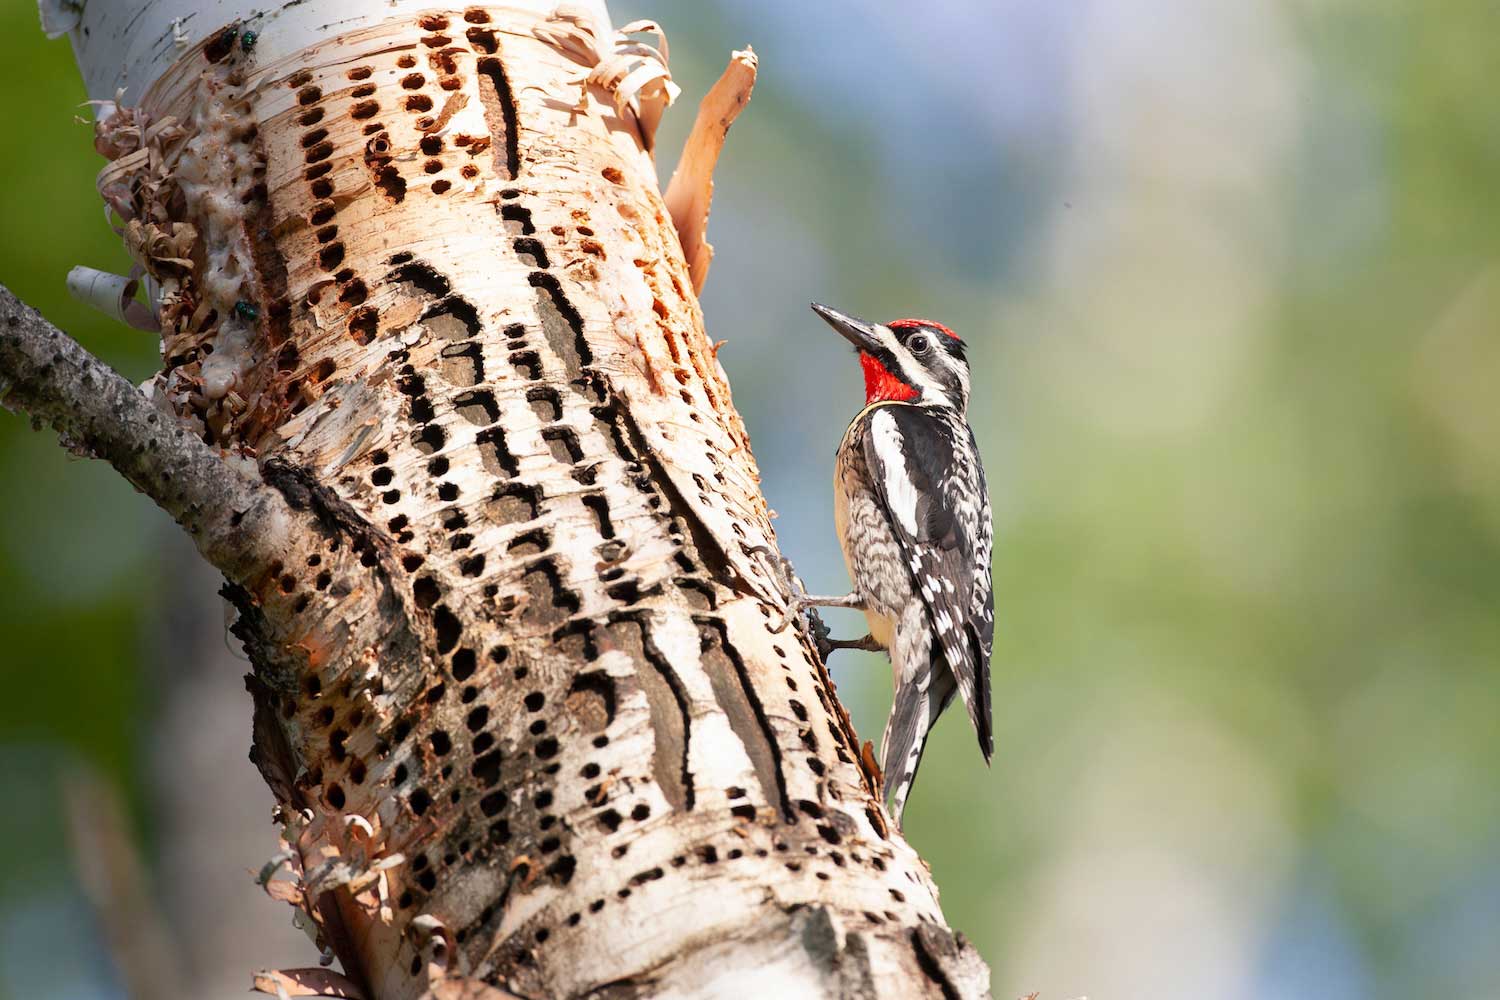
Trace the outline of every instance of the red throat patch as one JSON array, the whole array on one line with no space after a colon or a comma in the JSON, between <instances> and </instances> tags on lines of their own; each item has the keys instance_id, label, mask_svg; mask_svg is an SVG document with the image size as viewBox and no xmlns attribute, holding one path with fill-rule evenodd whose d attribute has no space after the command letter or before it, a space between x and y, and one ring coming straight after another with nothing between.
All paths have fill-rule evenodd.
<instances>
[{"instance_id":1,"label":"red throat patch","mask_svg":"<svg viewBox=\"0 0 1500 1000\"><path fill-rule=\"evenodd\" d=\"M881 362L869 354L862 351L859 355L864 374L866 395L866 405L882 401L908 402L918 397L920 392L888 371Z\"/></svg>"}]
</instances>

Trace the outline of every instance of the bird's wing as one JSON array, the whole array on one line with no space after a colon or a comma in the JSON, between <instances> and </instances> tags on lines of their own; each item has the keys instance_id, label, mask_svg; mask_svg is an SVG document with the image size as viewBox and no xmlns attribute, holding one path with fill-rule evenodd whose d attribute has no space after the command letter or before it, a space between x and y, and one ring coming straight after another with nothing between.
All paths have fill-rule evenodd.
<instances>
[{"instance_id":1,"label":"bird's wing","mask_svg":"<svg viewBox=\"0 0 1500 1000\"><path fill-rule=\"evenodd\" d=\"M865 454L873 483L912 573L914 588L920 593L946 663L952 673L972 721L986 762L994 753L989 668L993 636L993 598L990 573L992 526L986 484L969 427L953 413L915 405L886 405L871 414L870 433L865 435ZM954 440L961 440L969 447L955 450Z\"/></svg>"}]
</instances>

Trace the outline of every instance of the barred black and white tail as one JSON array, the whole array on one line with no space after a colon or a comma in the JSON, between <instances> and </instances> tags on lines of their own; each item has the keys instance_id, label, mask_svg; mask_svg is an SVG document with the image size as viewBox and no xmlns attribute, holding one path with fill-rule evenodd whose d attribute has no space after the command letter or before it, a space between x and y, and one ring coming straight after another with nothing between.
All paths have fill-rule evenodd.
<instances>
[{"instance_id":1,"label":"barred black and white tail","mask_svg":"<svg viewBox=\"0 0 1500 1000\"><path fill-rule=\"evenodd\" d=\"M885 798L890 813L900 827L907 800L929 736L938 718L956 696L957 685L950 671L923 669L917 681L898 685L882 741L882 764Z\"/></svg>"}]
</instances>

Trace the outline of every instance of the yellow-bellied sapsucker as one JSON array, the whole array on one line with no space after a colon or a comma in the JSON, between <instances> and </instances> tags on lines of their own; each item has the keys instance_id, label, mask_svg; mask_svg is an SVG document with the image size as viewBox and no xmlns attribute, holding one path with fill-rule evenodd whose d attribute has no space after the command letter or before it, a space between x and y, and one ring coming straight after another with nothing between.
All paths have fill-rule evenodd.
<instances>
[{"instance_id":1,"label":"yellow-bellied sapsucker","mask_svg":"<svg viewBox=\"0 0 1500 1000\"><path fill-rule=\"evenodd\" d=\"M866 405L853 419L838 449L835 482L836 525L854 591L844 598L802 597L798 603L863 609L871 629L868 639L830 644L835 648L886 648L890 654L896 686L882 743L885 798L898 825L930 730L957 693L963 698L987 764L993 752L989 664L994 630L991 574L992 523L984 473L966 414L971 380L963 340L940 323L910 319L875 325L814 303L813 309L857 348L865 379Z\"/></svg>"}]
</instances>

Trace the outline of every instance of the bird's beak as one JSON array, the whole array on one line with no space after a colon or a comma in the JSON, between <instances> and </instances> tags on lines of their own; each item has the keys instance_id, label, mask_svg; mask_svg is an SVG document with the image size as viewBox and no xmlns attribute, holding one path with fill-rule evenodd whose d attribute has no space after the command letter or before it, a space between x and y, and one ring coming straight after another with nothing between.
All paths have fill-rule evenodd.
<instances>
[{"instance_id":1,"label":"bird's beak","mask_svg":"<svg viewBox=\"0 0 1500 1000\"><path fill-rule=\"evenodd\" d=\"M848 315L826 306L812 302L811 308L847 340L862 352L874 352L879 346L880 342L875 331L875 325Z\"/></svg>"}]
</instances>

